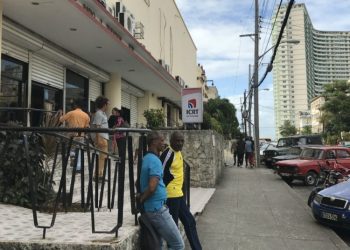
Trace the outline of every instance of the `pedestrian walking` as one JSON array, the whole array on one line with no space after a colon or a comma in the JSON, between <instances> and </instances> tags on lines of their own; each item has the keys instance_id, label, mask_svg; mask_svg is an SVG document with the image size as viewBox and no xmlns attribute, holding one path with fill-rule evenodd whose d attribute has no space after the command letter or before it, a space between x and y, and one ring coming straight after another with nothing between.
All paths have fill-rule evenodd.
<instances>
[{"instance_id":1,"label":"pedestrian walking","mask_svg":"<svg viewBox=\"0 0 350 250\"><path fill-rule=\"evenodd\" d=\"M240 137L237 143L237 156L238 160L237 165L239 167L243 166L243 162L245 151L245 142L244 142L242 137Z\"/></svg>"},{"instance_id":2,"label":"pedestrian walking","mask_svg":"<svg viewBox=\"0 0 350 250\"><path fill-rule=\"evenodd\" d=\"M237 166L238 165L237 158L237 145L238 141L235 139L233 139L232 142L231 148L231 152L233 155L233 159L234 161L233 166L235 166L237 162Z\"/></svg>"},{"instance_id":3,"label":"pedestrian walking","mask_svg":"<svg viewBox=\"0 0 350 250\"><path fill-rule=\"evenodd\" d=\"M71 128L88 128L90 123L90 119L89 115L82 110L82 101L80 100L75 100L73 104L74 110L68 112L64 115L61 116L59 120L62 124L63 123L65 122L66 127ZM81 161L82 149L81 144L77 146L72 148L70 156L72 157L71 160L71 165L73 165L74 159L78 159L77 160L76 172L79 173L81 170ZM70 136L73 136L74 140L76 140L80 142L84 142L84 136L83 134L75 133L70 133ZM76 156L76 152L78 152L77 154Z\"/></svg>"},{"instance_id":4,"label":"pedestrian walking","mask_svg":"<svg viewBox=\"0 0 350 250\"><path fill-rule=\"evenodd\" d=\"M103 176L104 168L105 164L106 154L101 152L108 152L108 143L109 137L108 133L96 133L95 140L95 146L100 150L99 155L98 172L95 172L95 178L99 181L103 181ZM96 98L95 102L97 110L94 116L93 122L92 123L94 127L99 128L108 128L108 119L106 113L107 108L109 103L109 101L106 97L100 96Z\"/></svg>"},{"instance_id":5,"label":"pedestrian walking","mask_svg":"<svg viewBox=\"0 0 350 250\"><path fill-rule=\"evenodd\" d=\"M248 167L253 168L254 166L253 158L254 150L254 144L251 137L247 137L245 143L245 157L246 167Z\"/></svg>"},{"instance_id":6,"label":"pedestrian walking","mask_svg":"<svg viewBox=\"0 0 350 250\"><path fill-rule=\"evenodd\" d=\"M171 134L170 142L170 146L165 149L160 158L162 162L164 170L164 182L166 186L167 194L168 198L166 203L169 208L170 212L177 226L179 218L184 227L186 235L192 249L195 250L201 250L202 248L197 232L196 226L196 222L187 205L184 196L183 192L184 174L184 160L181 151L183 147L184 143L184 136L179 132L177 131Z\"/></svg>"},{"instance_id":7,"label":"pedestrian walking","mask_svg":"<svg viewBox=\"0 0 350 250\"><path fill-rule=\"evenodd\" d=\"M184 249L184 243L179 230L172 217L169 212L169 208L165 205L167 197L166 187L163 181L163 169L161 161L159 157L160 152L163 148L164 139L158 132L154 131L147 136L148 152L143 158L140 179L140 187L141 195L137 196L141 207L142 213L145 213L156 231L161 246L163 238L168 245L168 249L180 250Z\"/></svg>"}]
</instances>

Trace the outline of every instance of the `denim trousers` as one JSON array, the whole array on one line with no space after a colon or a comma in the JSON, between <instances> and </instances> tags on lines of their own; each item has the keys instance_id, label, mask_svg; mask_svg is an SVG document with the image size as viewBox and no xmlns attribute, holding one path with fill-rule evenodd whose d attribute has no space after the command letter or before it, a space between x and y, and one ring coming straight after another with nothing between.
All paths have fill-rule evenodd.
<instances>
[{"instance_id":1,"label":"denim trousers","mask_svg":"<svg viewBox=\"0 0 350 250\"><path fill-rule=\"evenodd\" d=\"M161 245L162 245L162 240L163 238L166 242L169 250L183 250L184 248L184 243L179 230L172 217L169 212L169 210L167 206L163 206L163 207L156 211L152 212L146 212L149 219L152 225L156 231Z\"/></svg>"},{"instance_id":2,"label":"denim trousers","mask_svg":"<svg viewBox=\"0 0 350 250\"><path fill-rule=\"evenodd\" d=\"M200 250L202 249L197 232L196 226L196 222L194 218L186 204L185 199L183 196L182 197L170 198L167 199L167 205L169 208L170 213L175 221L176 225L178 224L178 220L179 218L184 227L186 235L192 249L195 250Z\"/></svg>"}]
</instances>

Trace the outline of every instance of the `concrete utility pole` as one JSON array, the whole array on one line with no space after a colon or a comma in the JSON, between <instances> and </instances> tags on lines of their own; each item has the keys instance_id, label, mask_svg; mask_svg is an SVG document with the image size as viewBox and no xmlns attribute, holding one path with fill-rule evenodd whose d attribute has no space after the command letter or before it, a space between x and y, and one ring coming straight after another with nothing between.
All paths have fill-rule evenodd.
<instances>
[{"instance_id":1,"label":"concrete utility pole","mask_svg":"<svg viewBox=\"0 0 350 250\"><path fill-rule=\"evenodd\" d=\"M258 167L260 162L259 141L259 98L258 87L258 83L259 51L259 5L258 0L255 0L255 41L254 72L254 81L253 85L254 89L254 138L254 145L255 157L256 163L255 161L255 166Z\"/></svg>"},{"instance_id":2,"label":"concrete utility pole","mask_svg":"<svg viewBox=\"0 0 350 250\"><path fill-rule=\"evenodd\" d=\"M251 87L252 87L251 69L252 64L249 64L249 74L248 85L248 89L250 90L248 95L249 99L248 104L248 135L251 136L252 136L252 122L251 118L252 110L252 100L253 92Z\"/></svg>"}]
</instances>

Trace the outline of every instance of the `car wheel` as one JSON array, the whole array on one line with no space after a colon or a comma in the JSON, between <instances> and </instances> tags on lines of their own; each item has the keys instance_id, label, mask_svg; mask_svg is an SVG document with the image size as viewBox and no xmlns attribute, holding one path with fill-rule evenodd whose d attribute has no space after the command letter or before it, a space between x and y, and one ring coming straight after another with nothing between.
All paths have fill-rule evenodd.
<instances>
[{"instance_id":1,"label":"car wheel","mask_svg":"<svg viewBox=\"0 0 350 250\"><path fill-rule=\"evenodd\" d=\"M293 180L293 178L291 177L282 177L282 181L283 179L287 184L291 184Z\"/></svg>"},{"instance_id":2,"label":"car wheel","mask_svg":"<svg viewBox=\"0 0 350 250\"><path fill-rule=\"evenodd\" d=\"M305 177L305 180L304 181L306 185L310 186L314 186L316 184L317 178L317 174L315 172L311 172L311 171L307 173Z\"/></svg>"}]
</instances>

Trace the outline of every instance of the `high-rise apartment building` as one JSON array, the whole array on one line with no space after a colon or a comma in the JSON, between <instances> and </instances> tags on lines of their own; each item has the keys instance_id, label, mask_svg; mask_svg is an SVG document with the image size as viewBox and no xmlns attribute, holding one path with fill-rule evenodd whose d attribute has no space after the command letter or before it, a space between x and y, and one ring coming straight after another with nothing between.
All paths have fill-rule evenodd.
<instances>
[{"instance_id":1,"label":"high-rise apartment building","mask_svg":"<svg viewBox=\"0 0 350 250\"><path fill-rule=\"evenodd\" d=\"M296 4L293 7L284 31L282 42L279 47L274 64L273 71L274 99L276 138L280 137L279 128L286 120L290 120L297 128L301 130L298 126L300 117L298 112L306 112L310 110L310 103L312 99L322 93L322 86L335 80L350 79L350 32L336 31L321 31L314 28L305 5L306 4ZM276 43L286 11L288 5L285 5L280 8L272 35L274 44ZM300 44L292 44L287 42L291 40L298 40Z\"/></svg>"}]
</instances>

